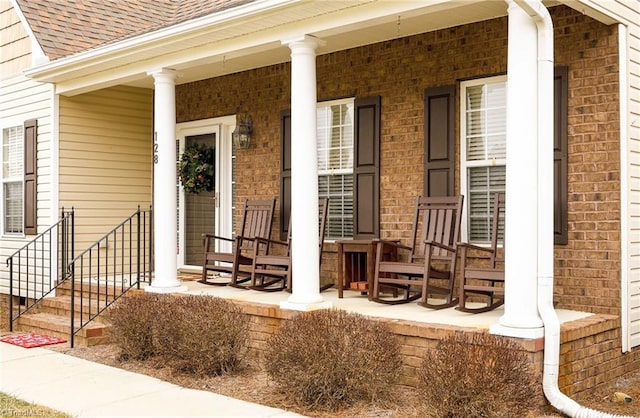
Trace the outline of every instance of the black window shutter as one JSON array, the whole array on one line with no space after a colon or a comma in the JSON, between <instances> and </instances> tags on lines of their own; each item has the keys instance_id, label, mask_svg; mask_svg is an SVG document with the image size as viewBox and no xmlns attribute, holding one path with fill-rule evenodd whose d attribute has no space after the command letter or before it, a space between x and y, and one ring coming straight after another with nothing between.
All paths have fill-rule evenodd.
<instances>
[{"instance_id":1,"label":"black window shutter","mask_svg":"<svg viewBox=\"0 0 640 418\"><path fill-rule=\"evenodd\" d=\"M424 196L453 196L455 192L455 94L455 85L425 89L424 148L425 155L424 184Z\"/></svg>"},{"instance_id":2,"label":"black window shutter","mask_svg":"<svg viewBox=\"0 0 640 418\"><path fill-rule=\"evenodd\" d=\"M554 76L554 243L560 245L568 244L568 169L567 165L568 151L568 68L565 66L555 67Z\"/></svg>"},{"instance_id":3,"label":"black window shutter","mask_svg":"<svg viewBox=\"0 0 640 418\"><path fill-rule=\"evenodd\" d=\"M26 235L33 235L37 234L37 119L24 121L24 226Z\"/></svg>"},{"instance_id":4,"label":"black window shutter","mask_svg":"<svg viewBox=\"0 0 640 418\"><path fill-rule=\"evenodd\" d=\"M281 111L281 124L280 128L281 136L281 182L280 205L280 240L287 240L291 208L291 114L290 110Z\"/></svg>"},{"instance_id":5,"label":"black window shutter","mask_svg":"<svg viewBox=\"0 0 640 418\"><path fill-rule=\"evenodd\" d=\"M380 130L381 98L377 96L355 100L355 113L354 122L355 126L354 139L354 239L370 239L379 237L379 187L380 165Z\"/></svg>"}]
</instances>

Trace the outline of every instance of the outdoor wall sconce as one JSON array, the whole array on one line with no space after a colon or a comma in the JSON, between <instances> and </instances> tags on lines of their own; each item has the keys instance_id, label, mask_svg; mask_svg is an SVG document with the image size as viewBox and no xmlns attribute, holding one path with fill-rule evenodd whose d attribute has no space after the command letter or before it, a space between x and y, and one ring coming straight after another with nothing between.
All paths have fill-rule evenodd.
<instances>
[{"instance_id":1,"label":"outdoor wall sconce","mask_svg":"<svg viewBox=\"0 0 640 418\"><path fill-rule=\"evenodd\" d=\"M232 134L233 141L236 148L246 149L250 147L251 142L252 126L252 120L248 115L244 120L240 118L236 127Z\"/></svg>"}]
</instances>

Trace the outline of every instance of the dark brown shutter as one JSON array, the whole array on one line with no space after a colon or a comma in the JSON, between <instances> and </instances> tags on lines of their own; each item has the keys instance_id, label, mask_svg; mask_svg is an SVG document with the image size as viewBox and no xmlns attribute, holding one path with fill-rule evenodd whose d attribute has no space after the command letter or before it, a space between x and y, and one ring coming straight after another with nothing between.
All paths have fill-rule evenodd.
<instances>
[{"instance_id":1,"label":"dark brown shutter","mask_svg":"<svg viewBox=\"0 0 640 418\"><path fill-rule=\"evenodd\" d=\"M355 125L354 142L354 239L369 239L379 237L379 190L380 130L381 98L377 96L355 100L355 116L354 121Z\"/></svg>"},{"instance_id":2,"label":"dark brown shutter","mask_svg":"<svg viewBox=\"0 0 640 418\"><path fill-rule=\"evenodd\" d=\"M567 133L568 121L568 69L565 65L561 67L556 67L554 73L554 244L564 245L568 243L568 170L567 166L568 144L568 137Z\"/></svg>"},{"instance_id":3,"label":"dark brown shutter","mask_svg":"<svg viewBox=\"0 0 640 418\"><path fill-rule=\"evenodd\" d=\"M37 234L37 119L24 121L24 226L26 235L32 235Z\"/></svg>"},{"instance_id":4,"label":"dark brown shutter","mask_svg":"<svg viewBox=\"0 0 640 418\"><path fill-rule=\"evenodd\" d=\"M455 190L455 85L425 89L424 148L425 155L424 184L424 196L454 196Z\"/></svg>"},{"instance_id":5,"label":"dark brown shutter","mask_svg":"<svg viewBox=\"0 0 640 418\"><path fill-rule=\"evenodd\" d=\"M281 124L280 128L281 136L281 179L280 202L280 239L284 241L287 239L291 209L291 114L290 110L281 111Z\"/></svg>"}]
</instances>

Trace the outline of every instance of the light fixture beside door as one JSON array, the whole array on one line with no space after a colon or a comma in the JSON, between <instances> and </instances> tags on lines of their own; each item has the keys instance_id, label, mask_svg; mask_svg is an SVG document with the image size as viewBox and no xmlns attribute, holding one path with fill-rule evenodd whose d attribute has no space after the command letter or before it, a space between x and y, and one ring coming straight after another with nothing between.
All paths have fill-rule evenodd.
<instances>
[{"instance_id":1,"label":"light fixture beside door","mask_svg":"<svg viewBox=\"0 0 640 418\"><path fill-rule=\"evenodd\" d=\"M236 148L245 149L249 148L251 144L251 137L253 128L252 123L251 117L247 115L244 118L240 116L238 117L238 121L235 129L232 134L232 139L234 144Z\"/></svg>"}]
</instances>

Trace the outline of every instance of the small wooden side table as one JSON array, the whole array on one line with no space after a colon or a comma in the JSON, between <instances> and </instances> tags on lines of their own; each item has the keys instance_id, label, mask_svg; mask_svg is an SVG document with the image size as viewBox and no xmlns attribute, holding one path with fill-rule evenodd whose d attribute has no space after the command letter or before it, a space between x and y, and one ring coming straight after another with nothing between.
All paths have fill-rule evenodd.
<instances>
[{"instance_id":1,"label":"small wooden side table","mask_svg":"<svg viewBox=\"0 0 640 418\"><path fill-rule=\"evenodd\" d=\"M371 292L367 290L372 288L374 275L376 254L376 240L343 240L337 241L338 270L337 285L339 298L343 298L343 290L346 288L363 292L368 291L368 299L371 300ZM384 254L385 259L395 259L395 248L390 247Z\"/></svg>"}]
</instances>

